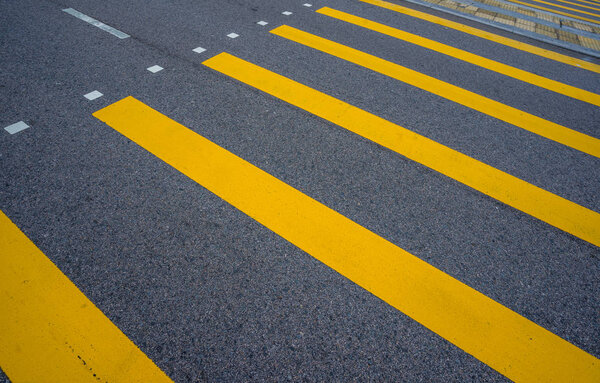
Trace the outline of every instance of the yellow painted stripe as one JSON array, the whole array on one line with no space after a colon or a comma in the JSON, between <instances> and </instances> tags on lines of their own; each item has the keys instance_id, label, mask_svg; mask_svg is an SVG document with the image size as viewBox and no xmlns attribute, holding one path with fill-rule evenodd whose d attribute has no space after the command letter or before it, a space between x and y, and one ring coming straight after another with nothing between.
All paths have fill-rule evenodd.
<instances>
[{"instance_id":1,"label":"yellow painted stripe","mask_svg":"<svg viewBox=\"0 0 600 383\"><path fill-rule=\"evenodd\" d=\"M598 106L600 106L600 95L584 90L553 80L468 52L436 41L425 38L382 24L344 12L326 7L317 10L317 13L325 15L393 37L407 42L421 46L458 59L487 69L528 83L566 96Z\"/></svg>"},{"instance_id":2,"label":"yellow painted stripe","mask_svg":"<svg viewBox=\"0 0 600 383\"><path fill-rule=\"evenodd\" d=\"M600 73L600 65L592 63L555 52L492 33L442 18L408 8L392 3L380 0L359 0L366 3L384 8L429 22L440 25L506 46L569 65L585 69L593 72Z\"/></svg>"},{"instance_id":3,"label":"yellow painted stripe","mask_svg":"<svg viewBox=\"0 0 600 383\"><path fill-rule=\"evenodd\" d=\"M577 0L580 2L578 3L568 2L563 0L556 0L565 3L576 5L582 6L579 3L583 3L595 5L598 7L600 7L600 3L599 2L583 0Z\"/></svg>"},{"instance_id":4,"label":"yellow painted stripe","mask_svg":"<svg viewBox=\"0 0 600 383\"><path fill-rule=\"evenodd\" d=\"M600 379L600 363L598 359L421 260L354 222L133 98L128 97L95 113L96 117L233 206L323 263L511 379L529 381L566 381L591 382ZM209 65L216 64L228 56L220 55L209 61Z\"/></svg>"},{"instance_id":5,"label":"yellow painted stripe","mask_svg":"<svg viewBox=\"0 0 600 383\"><path fill-rule=\"evenodd\" d=\"M526 5L530 7L551 12L555 14L558 14L577 19L589 22L596 24L600 24L600 20L596 19L593 19L577 15L570 13L559 11L555 9L549 8L528 3L516 0L510 0L511 2ZM595 16L600 17L596 14L581 10L575 10L575 9L555 4L551 4L557 7L569 9L572 9L577 12L581 13ZM546 2L541 2L544 3Z\"/></svg>"},{"instance_id":6,"label":"yellow painted stripe","mask_svg":"<svg viewBox=\"0 0 600 383\"><path fill-rule=\"evenodd\" d=\"M226 53L222 53L204 62L209 67L338 125L460 182L504 203L576 236L595 245L600 247L600 214L528 183L402 127L306 86Z\"/></svg>"},{"instance_id":7,"label":"yellow painted stripe","mask_svg":"<svg viewBox=\"0 0 600 383\"><path fill-rule=\"evenodd\" d=\"M549 11L555 14L559 14L598 24L600 20L587 18L582 16L572 14L556 10L556 9L544 7L542 6L517 0L509 0L510 2L524 5L538 9ZM579 13L584 14L591 15L596 17L600 17L600 16L594 13L589 12L582 10L572 8L553 3L548 2L540 0L532 0L539 3L551 5L555 7L575 11Z\"/></svg>"},{"instance_id":8,"label":"yellow painted stripe","mask_svg":"<svg viewBox=\"0 0 600 383\"><path fill-rule=\"evenodd\" d=\"M582 4L568 1L564 0L555 0L563 3L573 5L589 9L600 11L600 6L596 4L596 6L589 6ZM594 4L586 1L582 1L583 3ZM537 0L532 0L535 1ZM548 3L551 4L553 3Z\"/></svg>"},{"instance_id":9,"label":"yellow painted stripe","mask_svg":"<svg viewBox=\"0 0 600 383\"><path fill-rule=\"evenodd\" d=\"M12 382L172 382L169 378L115 326L8 218L4 213L0 211L0 365Z\"/></svg>"},{"instance_id":10,"label":"yellow painted stripe","mask_svg":"<svg viewBox=\"0 0 600 383\"><path fill-rule=\"evenodd\" d=\"M440 96L528 131L570 147L600 158L600 140L544 119L445 82L366 53L294 28L284 25L272 30L271 33L335 56Z\"/></svg>"}]
</instances>

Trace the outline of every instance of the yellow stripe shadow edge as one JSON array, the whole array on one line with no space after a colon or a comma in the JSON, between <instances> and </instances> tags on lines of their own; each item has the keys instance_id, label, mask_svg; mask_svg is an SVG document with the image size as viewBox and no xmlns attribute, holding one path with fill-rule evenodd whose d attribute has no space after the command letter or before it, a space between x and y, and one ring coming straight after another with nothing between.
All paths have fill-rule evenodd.
<instances>
[{"instance_id":1,"label":"yellow stripe shadow edge","mask_svg":"<svg viewBox=\"0 0 600 383\"><path fill-rule=\"evenodd\" d=\"M600 65L592 63L555 52L489 32L435 16L381 0L359 0L363 2L400 13L462 32L503 45L545 58L580 68L600 74Z\"/></svg>"},{"instance_id":2,"label":"yellow stripe shadow edge","mask_svg":"<svg viewBox=\"0 0 600 383\"><path fill-rule=\"evenodd\" d=\"M600 361L596 358L398 247L386 240L158 112L132 97L128 97L94 113L96 117L137 144L272 231L449 341L513 380L560 381L571 380L593 382L600 378Z\"/></svg>"},{"instance_id":3,"label":"yellow stripe shadow edge","mask_svg":"<svg viewBox=\"0 0 600 383\"><path fill-rule=\"evenodd\" d=\"M363 52L286 25L270 30L273 34L356 64L437 95L520 128L593 156L600 158L600 140L504 104L467 90Z\"/></svg>"},{"instance_id":4,"label":"yellow stripe shadow edge","mask_svg":"<svg viewBox=\"0 0 600 383\"><path fill-rule=\"evenodd\" d=\"M4 213L0 212L0 365L9 378L15 382L173 382L141 351L17 228Z\"/></svg>"},{"instance_id":5,"label":"yellow stripe shadow edge","mask_svg":"<svg viewBox=\"0 0 600 383\"><path fill-rule=\"evenodd\" d=\"M320 117L428 167L510 206L595 245L600 247L600 214L517 178L393 123L339 100L248 62L226 53L222 53L204 61L206 66Z\"/></svg>"},{"instance_id":6,"label":"yellow stripe shadow edge","mask_svg":"<svg viewBox=\"0 0 600 383\"><path fill-rule=\"evenodd\" d=\"M324 15L399 39L449 56L522 81L593 105L600 106L600 95L532 73L450 46L379 23L347 13L327 7L323 7L315 12ZM273 33L280 28L276 28Z\"/></svg>"}]
</instances>

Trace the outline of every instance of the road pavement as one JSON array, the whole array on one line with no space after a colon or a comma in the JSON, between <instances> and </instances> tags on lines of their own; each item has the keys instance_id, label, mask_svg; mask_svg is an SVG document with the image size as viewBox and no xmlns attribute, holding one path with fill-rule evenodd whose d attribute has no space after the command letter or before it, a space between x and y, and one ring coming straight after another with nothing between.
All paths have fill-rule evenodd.
<instances>
[{"instance_id":1,"label":"road pavement","mask_svg":"<svg viewBox=\"0 0 600 383\"><path fill-rule=\"evenodd\" d=\"M374 290L322 261L317 255L266 224L250 212L255 194L239 192L248 212L196 179L93 114L130 96L375 234L584 351L596 363L589 376L598 376L600 351L600 254L598 243L523 211L431 166L349 130L335 116L328 119L202 63L225 52L377 116L580 206L595 220L600 210L600 158L398 79L271 33L272 28L288 25L426 75L542 119L583 134L583 142L596 149L600 130L598 105L561 94L429 49L315 12L326 6L421 36L591 93L600 94L600 74L360 1L325 0L280 0L169 1L0 0L0 127L23 121L30 127L15 134L0 130L0 210L146 355L173 381L505 381L516 376L455 345L459 341L412 318ZM397 1L401 5L600 66L599 60L428 9ZM123 39L63 11L72 8L130 36ZM594 225L585 215L572 226ZM0 366L11 378L11 367L0 357ZM97 90L103 96L90 100L83 96ZM130 111L132 124L144 118ZM473 337L485 338L473 324ZM156 65L164 68L154 73L146 69ZM5 297L12 290L0 284ZM479 320L466 314L465 322ZM410 141L406 148L420 148Z\"/></svg>"}]
</instances>

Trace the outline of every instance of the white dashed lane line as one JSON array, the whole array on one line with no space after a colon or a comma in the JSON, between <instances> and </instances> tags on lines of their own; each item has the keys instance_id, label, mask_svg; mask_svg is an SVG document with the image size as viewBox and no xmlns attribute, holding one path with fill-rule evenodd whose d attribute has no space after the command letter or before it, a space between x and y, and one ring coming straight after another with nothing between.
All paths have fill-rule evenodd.
<instances>
[{"instance_id":1,"label":"white dashed lane line","mask_svg":"<svg viewBox=\"0 0 600 383\"><path fill-rule=\"evenodd\" d=\"M93 91L89 93L84 95L85 98L91 101L103 96L104 95L100 92L96 90Z\"/></svg>"},{"instance_id":2,"label":"white dashed lane line","mask_svg":"<svg viewBox=\"0 0 600 383\"><path fill-rule=\"evenodd\" d=\"M287 16L292 15L292 12L288 11L284 11L283 13L282 11L282 14Z\"/></svg>"},{"instance_id":3,"label":"white dashed lane line","mask_svg":"<svg viewBox=\"0 0 600 383\"><path fill-rule=\"evenodd\" d=\"M23 121L18 122L10 125L4 128L6 131L12 135L17 133L30 127Z\"/></svg>"},{"instance_id":4,"label":"white dashed lane line","mask_svg":"<svg viewBox=\"0 0 600 383\"><path fill-rule=\"evenodd\" d=\"M63 11L86 22L95 26L121 39L124 39L130 37L129 35L105 24L76 10L71 8L66 8L68 9L63 9Z\"/></svg>"},{"instance_id":5,"label":"white dashed lane line","mask_svg":"<svg viewBox=\"0 0 600 383\"><path fill-rule=\"evenodd\" d=\"M206 49L201 47L196 47L198 48L193 49L193 52L198 53L202 53L206 51Z\"/></svg>"},{"instance_id":6,"label":"white dashed lane line","mask_svg":"<svg viewBox=\"0 0 600 383\"><path fill-rule=\"evenodd\" d=\"M226 36L233 39L234 38L240 37L239 36L239 35L235 33L231 32L233 33L231 33Z\"/></svg>"},{"instance_id":7,"label":"white dashed lane line","mask_svg":"<svg viewBox=\"0 0 600 383\"><path fill-rule=\"evenodd\" d=\"M154 65L152 66L147 68L147 70L153 73L156 73L164 69L164 68L158 65Z\"/></svg>"},{"instance_id":8,"label":"white dashed lane line","mask_svg":"<svg viewBox=\"0 0 600 383\"><path fill-rule=\"evenodd\" d=\"M257 24L263 26L267 25L269 23L265 21L258 21Z\"/></svg>"}]
</instances>

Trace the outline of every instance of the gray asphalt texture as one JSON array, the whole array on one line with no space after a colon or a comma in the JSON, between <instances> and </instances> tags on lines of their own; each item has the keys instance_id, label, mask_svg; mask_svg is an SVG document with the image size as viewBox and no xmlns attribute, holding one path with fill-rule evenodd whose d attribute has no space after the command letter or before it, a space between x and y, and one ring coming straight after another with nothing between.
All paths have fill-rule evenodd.
<instances>
[{"instance_id":1,"label":"gray asphalt texture","mask_svg":"<svg viewBox=\"0 0 600 383\"><path fill-rule=\"evenodd\" d=\"M595 356L600 358L600 249L330 123L207 68L200 63L224 50L382 117L593 210L600 212L600 160L563 146L408 85L268 33L274 27L287 24L381 57L593 136L600 137L600 109L422 48L314 13L323 5L343 10L600 94L598 75L353 0L94 1L90 0L0 0L0 128L22 120L33 127L12 136L0 130L0 208L130 339L176 382L231 381L506 381L503 376L304 253L93 117L92 113L129 95L134 97ZM132 36L124 41L61 11L70 6ZM444 15L448 18L580 58L586 57L501 31ZM105 96L90 102L82 96L96 89ZM154 75L145 69L156 64L166 69ZM191 51L198 45L208 50L200 55ZM230 31L241 35L236 40L225 37Z\"/></svg>"}]
</instances>

